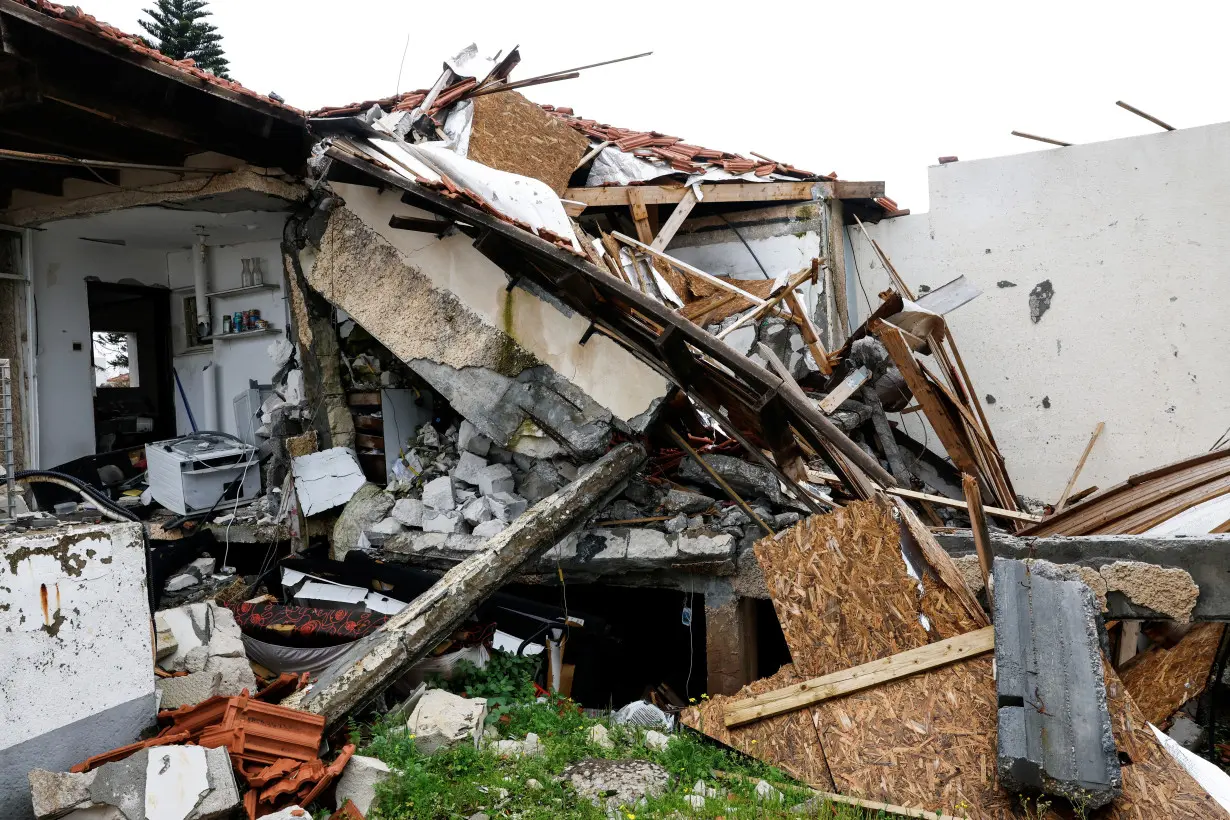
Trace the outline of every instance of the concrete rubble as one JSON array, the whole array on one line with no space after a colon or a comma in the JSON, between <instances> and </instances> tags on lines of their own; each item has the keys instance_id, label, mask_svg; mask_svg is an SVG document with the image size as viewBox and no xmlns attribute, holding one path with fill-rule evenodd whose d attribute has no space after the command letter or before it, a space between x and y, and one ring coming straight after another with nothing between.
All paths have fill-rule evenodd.
<instances>
[{"instance_id":1,"label":"concrete rubble","mask_svg":"<svg viewBox=\"0 0 1230 820\"><path fill-rule=\"evenodd\" d=\"M487 701L481 698L469 699L460 697L443 690L429 690L418 702L406 723L407 730L415 736L416 748L424 754L430 755L450 749L460 744L468 744L478 749L487 713Z\"/></svg>"}]
</instances>

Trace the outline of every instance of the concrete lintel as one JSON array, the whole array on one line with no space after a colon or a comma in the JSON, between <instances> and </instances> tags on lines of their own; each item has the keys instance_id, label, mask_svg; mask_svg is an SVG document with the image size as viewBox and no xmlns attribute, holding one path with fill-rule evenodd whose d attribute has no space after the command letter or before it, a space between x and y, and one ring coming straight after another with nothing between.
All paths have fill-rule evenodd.
<instances>
[{"instance_id":1,"label":"concrete lintel","mask_svg":"<svg viewBox=\"0 0 1230 820\"><path fill-rule=\"evenodd\" d=\"M1019 537L993 532L991 538L995 557L1020 559L1037 558L1060 564L1071 564L1098 569L1118 561L1138 562L1187 571L1200 591L1191 618L1198 621L1230 621L1230 534L1193 537L1156 537L1140 535L1123 535ZM1107 617L1121 619L1164 619L1170 616L1133 603L1120 593L1113 591L1107 595ZM936 533L937 540L954 558L976 553L970 530L956 530L948 533Z\"/></svg>"},{"instance_id":2,"label":"concrete lintel","mask_svg":"<svg viewBox=\"0 0 1230 820\"><path fill-rule=\"evenodd\" d=\"M141 206L174 205L183 206L195 200L205 200L238 191L251 191L265 194L292 203L306 199L307 191L303 186L266 175L250 168L243 168L229 173L212 175L186 167L184 171L193 175L175 181L75 198L68 198L41 205L32 205L0 212L0 223L18 227L29 227L52 221L99 214Z\"/></svg>"}]
</instances>

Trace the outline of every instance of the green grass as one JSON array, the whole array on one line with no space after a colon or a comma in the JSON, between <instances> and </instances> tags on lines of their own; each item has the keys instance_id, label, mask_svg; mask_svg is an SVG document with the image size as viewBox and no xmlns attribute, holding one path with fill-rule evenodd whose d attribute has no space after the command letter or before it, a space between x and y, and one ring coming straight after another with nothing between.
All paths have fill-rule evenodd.
<instances>
[{"instance_id":1,"label":"green grass","mask_svg":"<svg viewBox=\"0 0 1230 820\"><path fill-rule=\"evenodd\" d=\"M516 704L501 711L492 724L503 738L523 739L528 731L538 734L545 753L535 758L500 759L493 753L467 746L429 757L420 755L404 726L375 725L367 728L360 753L380 758L394 770L394 776L380 786L377 801L367 815L368 820L465 819L480 811L493 818L519 818L523 820L604 820L606 812L554 780L568 764L589 758L646 759L662 765L672 776L667 792L646 806L621 808L621 819L670 817L727 818L781 818L820 817L830 820L888 820L890 815L837 804L823 804L804 814L791 813L790 808L811 799L812 793L772 767L720 747L690 731L674 737L666 749L659 752L644 747L641 732L606 724L615 748L602 749L587 743L588 728L602 721L586 718L571 702L559 699L543 704ZM694 810L683 800L699 779L718 791L720 796L707 799L704 809ZM755 785L762 777L784 792L784 801L772 804L756 800ZM720 779L711 773L716 769L750 779ZM526 785L533 778L543 785L538 791Z\"/></svg>"}]
</instances>

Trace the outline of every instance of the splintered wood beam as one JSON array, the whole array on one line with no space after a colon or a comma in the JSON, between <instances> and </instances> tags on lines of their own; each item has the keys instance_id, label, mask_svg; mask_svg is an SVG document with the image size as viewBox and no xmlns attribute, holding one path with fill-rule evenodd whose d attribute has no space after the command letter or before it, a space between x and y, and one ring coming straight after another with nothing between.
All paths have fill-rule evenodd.
<instances>
[{"instance_id":1,"label":"splintered wood beam","mask_svg":"<svg viewBox=\"0 0 1230 820\"><path fill-rule=\"evenodd\" d=\"M1106 426L1104 422L1099 422L1096 427L1059 499L1055 509L1057 513L1063 510L1086 462L1096 442Z\"/></svg>"},{"instance_id":2,"label":"splintered wood beam","mask_svg":"<svg viewBox=\"0 0 1230 820\"><path fill-rule=\"evenodd\" d=\"M821 343L817 330L797 294L792 288L786 295L785 299L793 314L798 322L803 339L821 373L827 376L831 375L833 371L828 359L828 355Z\"/></svg>"},{"instance_id":3,"label":"splintered wood beam","mask_svg":"<svg viewBox=\"0 0 1230 820\"><path fill-rule=\"evenodd\" d=\"M729 327L716 334L717 338L723 339L729 335L735 330L747 323L754 320L790 295L801 284L816 275L816 270L820 260L814 260L809 267L796 273L779 291L751 312L745 314Z\"/></svg>"},{"instance_id":4,"label":"splintered wood beam","mask_svg":"<svg viewBox=\"0 0 1230 820\"><path fill-rule=\"evenodd\" d=\"M786 713L922 672L994 650L994 626L987 626L959 636L895 654L885 658L731 703L725 708L725 722L727 729Z\"/></svg>"},{"instance_id":5,"label":"splintered wood beam","mask_svg":"<svg viewBox=\"0 0 1230 820\"><path fill-rule=\"evenodd\" d=\"M413 217L407 217L392 215L389 221L389 226L393 228L418 232L431 233L442 237L452 227L453 223L445 221Z\"/></svg>"},{"instance_id":6,"label":"splintered wood beam","mask_svg":"<svg viewBox=\"0 0 1230 820\"><path fill-rule=\"evenodd\" d=\"M982 504L977 478L968 474L963 474L962 479L963 490L967 501L967 509L985 588L989 590L993 564L993 551Z\"/></svg>"},{"instance_id":7,"label":"splintered wood beam","mask_svg":"<svg viewBox=\"0 0 1230 820\"><path fill-rule=\"evenodd\" d=\"M694 189L690 187L687 192L677 205L671 215L663 225L650 244L653 249L659 251L664 251L678 230L698 203Z\"/></svg>"},{"instance_id":8,"label":"splintered wood beam","mask_svg":"<svg viewBox=\"0 0 1230 820\"><path fill-rule=\"evenodd\" d=\"M653 232L650 224L648 208L641 196L638 188L630 188L629 193L629 205L639 238L643 242L647 244L653 242Z\"/></svg>"},{"instance_id":9,"label":"splintered wood beam","mask_svg":"<svg viewBox=\"0 0 1230 820\"><path fill-rule=\"evenodd\" d=\"M636 240L618 232L612 232L612 236L624 244L644 252L687 274L692 275L722 290L734 293L755 305L764 305L765 301L747 291L703 271L687 263L654 249L647 244Z\"/></svg>"},{"instance_id":10,"label":"splintered wood beam","mask_svg":"<svg viewBox=\"0 0 1230 820\"><path fill-rule=\"evenodd\" d=\"M847 399L862 387L870 378L870 371L864 366L860 366L858 369L849 374L823 399L819 403L819 407L826 415L830 415Z\"/></svg>"}]
</instances>

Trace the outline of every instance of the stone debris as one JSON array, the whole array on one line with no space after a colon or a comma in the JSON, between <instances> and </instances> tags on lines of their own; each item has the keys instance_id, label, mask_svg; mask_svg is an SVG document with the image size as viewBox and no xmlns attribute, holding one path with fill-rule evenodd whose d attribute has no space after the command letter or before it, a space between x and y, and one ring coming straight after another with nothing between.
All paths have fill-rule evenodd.
<instances>
[{"instance_id":1,"label":"stone debris","mask_svg":"<svg viewBox=\"0 0 1230 820\"><path fill-rule=\"evenodd\" d=\"M610 740L608 731L604 725L600 724L596 724L589 729L587 735L588 742L602 749L614 749L614 742Z\"/></svg>"},{"instance_id":2,"label":"stone debris","mask_svg":"<svg viewBox=\"0 0 1230 820\"><path fill-rule=\"evenodd\" d=\"M645 797L658 797L664 794L670 782L670 775L664 768L652 762L638 759L622 760L608 760L591 758L571 765L563 770L561 777L579 796L589 798L594 806L617 809L621 806L634 806Z\"/></svg>"},{"instance_id":3,"label":"stone debris","mask_svg":"<svg viewBox=\"0 0 1230 820\"><path fill-rule=\"evenodd\" d=\"M353 755L335 786L335 807L340 810L348 800L352 801L357 809L366 815L375 799L377 786L393 775L389 766L379 759L360 755Z\"/></svg>"},{"instance_id":4,"label":"stone debris","mask_svg":"<svg viewBox=\"0 0 1230 820\"><path fill-rule=\"evenodd\" d=\"M414 736L416 748L423 754L430 755L467 743L479 748L487 711L487 701L481 698L464 698L444 690L434 689L426 692L414 708L406 724L408 732Z\"/></svg>"},{"instance_id":5,"label":"stone debris","mask_svg":"<svg viewBox=\"0 0 1230 820\"><path fill-rule=\"evenodd\" d=\"M650 730L645 733L644 740L644 745L648 748L655 751L663 751L668 747L671 737L655 730Z\"/></svg>"}]
</instances>

